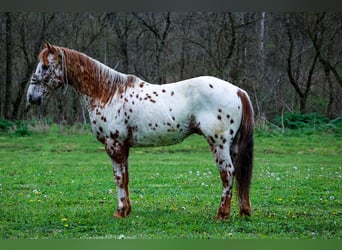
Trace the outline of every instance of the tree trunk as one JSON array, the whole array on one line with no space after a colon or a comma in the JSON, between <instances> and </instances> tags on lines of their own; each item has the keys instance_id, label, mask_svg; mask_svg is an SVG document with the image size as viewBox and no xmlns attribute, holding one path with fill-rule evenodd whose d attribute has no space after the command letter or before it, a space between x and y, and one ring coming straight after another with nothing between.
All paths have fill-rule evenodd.
<instances>
[{"instance_id":1,"label":"tree trunk","mask_svg":"<svg viewBox=\"0 0 342 250\"><path fill-rule=\"evenodd\" d=\"M260 31L259 35L260 41L259 46L260 64L260 68L262 78L264 76L265 66L265 53L264 49L265 37L265 20L266 12L262 12L261 14L260 25Z\"/></svg>"},{"instance_id":2,"label":"tree trunk","mask_svg":"<svg viewBox=\"0 0 342 250\"><path fill-rule=\"evenodd\" d=\"M29 80L31 75L31 71L27 70L25 74L25 75L20 83L20 84L17 95L15 99L13 105L13 109L12 116L14 119L18 119L22 116L21 115L20 113L19 115L20 105L22 102L23 97L25 93L25 87ZM33 68L32 66L31 68Z\"/></svg>"},{"instance_id":3,"label":"tree trunk","mask_svg":"<svg viewBox=\"0 0 342 250\"><path fill-rule=\"evenodd\" d=\"M308 73L308 77L304 86L305 87L301 87L299 83L302 80L298 79L300 78L296 79L295 78L292 71L293 57L294 41L291 28L290 29L290 25L287 21L286 25L289 44L289 50L287 58L287 72L290 83L294 88L300 100L300 112L305 114L306 110L306 105L307 101L310 91L312 83L312 79L314 72L314 71L318 57L318 55L316 52L314 58ZM298 77L301 72L300 71L300 65L298 65L298 71L297 75ZM300 55L303 52L299 52ZM298 63L302 64L302 61Z\"/></svg>"},{"instance_id":4,"label":"tree trunk","mask_svg":"<svg viewBox=\"0 0 342 250\"><path fill-rule=\"evenodd\" d=\"M162 55L165 49L168 35L171 28L171 13L167 12L166 14L161 17L163 24L161 25L156 22L154 14L151 14L152 20L151 22L148 21L148 17L142 17L133 11L133 16L144 26L146 27L148 31L152 33L155 39L155 60L153 68L154 74L153 76L155 81L160 84L165 83L165 75L161 68L161 63Z\"/></svg>"},{"instance_id":5,"label":"tree trunk","mask_svg":"<svg viewBox=\"0 0 342 250\"><path fill-rule=\"evenodd\" d=\"M12 120L12 33L11 29L12 23L11 15L8 11L6 14L6 82L5 103L5 118L10 120L11 118Z\"/></svg>"}]
</instances>

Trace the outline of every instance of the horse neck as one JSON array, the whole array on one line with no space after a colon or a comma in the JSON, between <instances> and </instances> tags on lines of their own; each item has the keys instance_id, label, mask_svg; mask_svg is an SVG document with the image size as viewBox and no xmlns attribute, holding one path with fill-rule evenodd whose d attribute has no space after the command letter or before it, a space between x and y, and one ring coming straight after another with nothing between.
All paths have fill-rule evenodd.
<instances>
[{"instance_id":1,"label":"horse neck","mask_svg":"<svg viewBox=\"0 0 342 250\"><path fill-rule=\"evenodd\" d=\"M66 60L66 69L68 82L75 88L78 93L88 97L92 100L105 104L111 101L115 94L124 92L128 86L132 86L136 78L130 75L126 75L116 71L82 53L67 49L63 49Z\"/></svg>"}]
</instances>

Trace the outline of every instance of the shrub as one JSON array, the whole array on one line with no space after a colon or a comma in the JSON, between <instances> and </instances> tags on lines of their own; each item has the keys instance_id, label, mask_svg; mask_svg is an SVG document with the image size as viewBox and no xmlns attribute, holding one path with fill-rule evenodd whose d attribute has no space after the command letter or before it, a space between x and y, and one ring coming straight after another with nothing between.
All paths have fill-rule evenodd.
<instances>
[{"instance_id":1,"label":"shrub","mask_svg":"<svg viewBox=\"0 0 342 250\"><path fill-rule=\"evenodd\" d=\"M28 127L27 122L20 120L13 122L6 120L0 119L0 132L2 133L6 133L17 136L27 136L31 134L31 133Z\"/></svg>"},{"instance_id":2,"label":"shrub","mask_svg":"<svg viewBox=\"0 0 342 250\"><path fill-rule=\"evenodd\" d=\"M304 114L298 112L294 113L285 112L282 116L275 116L270 122L279 127L283 127L287 129L295 130L299 130L308 132L323 131L327 132L340 133L342 129L342 122L341 117L331 121L327 117L323 115L318 113L314 113Z\"/></svg>"},{"instance_id":3,"label":"shrub","mask_svg":"<svg viewBox=\"0 0 342 250\"><path fill-rule=\"evenodd\" d=\"M9 121L1 119L0 120L0 131L3 132L8 132L13 125L13 123Z\"/></svg>"},{"instance_id":4,"label":"shrub","mask_svg":"<svg viewBox=\"0 0 342 250\"><path fill-rule=\"evenodd\" d=\"M16 126L15 126L16 128L13 133L15 134L13 135L22 136L27 136L31 134L31 132L28 128L28 126L26 122L24 121L19 120L15 122Z\"/></svg>"}]
</instances>

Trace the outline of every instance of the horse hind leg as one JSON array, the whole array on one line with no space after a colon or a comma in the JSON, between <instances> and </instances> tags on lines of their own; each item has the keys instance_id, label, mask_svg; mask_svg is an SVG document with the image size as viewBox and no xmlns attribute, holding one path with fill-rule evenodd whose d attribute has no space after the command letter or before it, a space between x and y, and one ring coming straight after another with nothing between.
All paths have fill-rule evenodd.
<instances>
[{"instance_id":1,"label":"horse hind leg","mask_svg":"<svg viewBox=\"0 0 342 250\"><path fill-rule=\"evenodd\" d=\"M213 151L217 167L220 173L221 180L222 182L223 188L220 205L218 211L216 218L220 220L222 219L226 219L230 217L230 213L232 193L233 186L234 172L234 168L232 160L230 156L229 143L226 143L230 140L222 140L226 142L213 147Z\"/></svg>"}]
</instances>

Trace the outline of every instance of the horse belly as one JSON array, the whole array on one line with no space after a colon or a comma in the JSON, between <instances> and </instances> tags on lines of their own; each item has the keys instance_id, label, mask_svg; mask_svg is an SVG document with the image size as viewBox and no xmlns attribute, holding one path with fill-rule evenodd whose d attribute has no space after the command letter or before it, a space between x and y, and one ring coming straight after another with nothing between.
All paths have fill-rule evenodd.
<instances>
[{"instance_id":1,"label":"horse belly","mask_svg":"<svg viewBox=\"0 0 342 250\"><path fill-rule=\"evenodd\" d=\"M186 135L185 137L181 137L178 135L172 135L166 136L168 135L161 135L163 136L154 137L156 136L149 137L147 136L143 138L141 138L131 145L133 147L146 147L165 146L177 144L181 142L185 139Z\"/></svg>"},{"instance_id":2,"label":"horse belly","mask_svg":"<svg viewBox=\"0 0 342 250\"><path fill-rule=\"evenodd\" d=\"M182 142L189 134L187 129L176 125L174 126L170 125L170 126L166 125L166 127L159 128L155 126L156 124L149 123L150 127L146 129L141 129L133 134L133 138L132 147L137 147L160 146L164 146L176 144Z\"/></svg>"}]
</instances>

